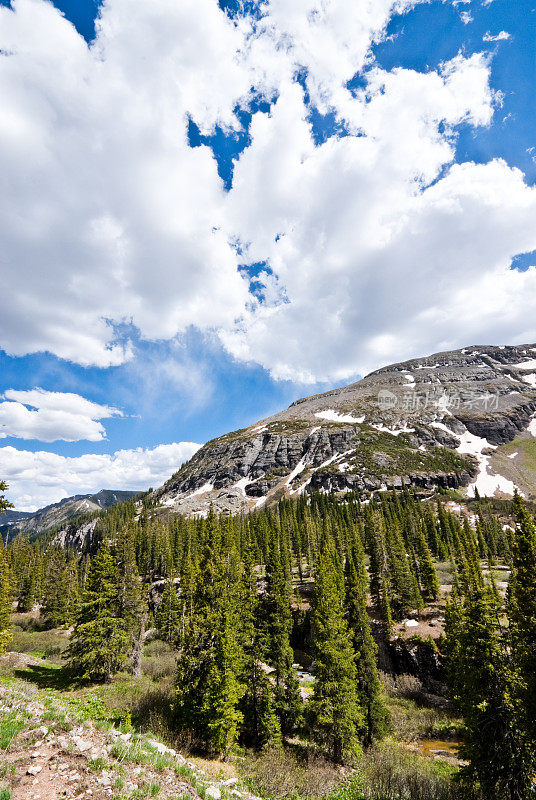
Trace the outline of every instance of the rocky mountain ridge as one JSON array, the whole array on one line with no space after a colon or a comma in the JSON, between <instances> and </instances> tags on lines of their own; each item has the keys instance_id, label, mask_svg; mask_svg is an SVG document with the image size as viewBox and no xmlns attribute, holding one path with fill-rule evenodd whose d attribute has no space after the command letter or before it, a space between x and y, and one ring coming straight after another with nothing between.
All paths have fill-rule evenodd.
<instances>
[{"instance_id":1,"label":"rocky mountain ridge","mask_svg":"<svg viewBox=\"0 0 536 800\"><path fill-rule=\"evenodd\" d=\"M137 496L140 492L117 490L102 490L97 493L67 497L57 503L51 504L35 512L28 512L8 511L5 516L0 517L0 533L6 542L10 540L20 533L25 533L32 537L63 524L83 514L90 513L104 509Z\"/></svg>"},{"instance_id":2,"label":"rocky mountain ridge","mask_svg":"<svg viewBox=\"0 0 536 800\"><path fill-rule=\"evenodd\" d=\"M536 344L513 346L476 346L437 354L381 368L354 384L295 401L285 410L248 427L207 442L165 485L154 493L154 500L168 510L192 514L206 514L211 503L222 512L248 511L277 498L313 489L362 492L409 485L432 490L436 487L478 489L481 494L512 494L514 487L514 461L498 473L492 463L500 448L520 436L532 440L536 433ZM527 494L536 491L530 480Z\"/></svg>"}]
</instances>

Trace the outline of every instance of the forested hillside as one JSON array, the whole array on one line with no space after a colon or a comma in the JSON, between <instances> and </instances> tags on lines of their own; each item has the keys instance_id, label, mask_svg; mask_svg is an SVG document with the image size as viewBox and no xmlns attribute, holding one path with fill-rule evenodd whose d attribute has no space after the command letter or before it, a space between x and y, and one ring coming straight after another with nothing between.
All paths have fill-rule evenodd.
<instances>
[{"instance_id":1,"label":"forested hillside","mask_svg":"<svg viewBox=\"0 0 536 800\"><path fill-rule=\"evenodd\" d=\"M40 627L69 631L63 669L80 681L111 683L118 674L140 680L148 642L161 640L175 660L173 687L160 711L172 740L213 758L232 759L238 748L261 752L302 748L346 769L358 766L363 755L397 733L384 670L396 681L401 650L415 648L435 665L435 692L448 676L448 702L462 713L465 723L461 753L469 764L461 770L470 789L496 799L529 797L534 767L534 642L536 638L536 542L533 521L522 501L472 501L468 512L438 496L423 500L406 493L379 492L364 504L353 496L310 495L250 515L218 517L212 510L206 518L154 517L151 498L119 505L101 514L82 552L20 536L1 554L1 644L9 648L11 603L15 602L19 620L39 610ZM408 634L427 619L435 625L434 638ZM512 570L507 594L495 578L507 575ZM456 797L456 784L447 780L444 797ZM452 577L448 586L441 583L448 568Z\"/></svg>"}]
</instances>

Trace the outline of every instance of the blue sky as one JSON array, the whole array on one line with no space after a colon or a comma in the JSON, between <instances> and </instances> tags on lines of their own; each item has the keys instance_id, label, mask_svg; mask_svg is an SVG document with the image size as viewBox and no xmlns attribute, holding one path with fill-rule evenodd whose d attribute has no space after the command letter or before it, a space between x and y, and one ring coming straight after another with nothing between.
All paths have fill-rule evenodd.
<instances>
[{"instance_id":1,"label":"blue sky","mask_svg":"<svg viewBox=\"0 0 536 800\"><path fill-rule=\"evenodd\" d=\"M110 488L146 488L170 475L199 443L273 413L299 397L342 385L387 362L481 341L502 343L534 339L536 217L535 5L531 2L412 2L398 15L391 0L317 3L312 0L268 0L262 4L157 0L150 7L138 0L81 1L0 0L0 84L8 99L0 141L4 201L0 205L0 263L6 288L0 313L0 464L18 508L34 508L74 492Z\"/></svg>"}]
</instances>

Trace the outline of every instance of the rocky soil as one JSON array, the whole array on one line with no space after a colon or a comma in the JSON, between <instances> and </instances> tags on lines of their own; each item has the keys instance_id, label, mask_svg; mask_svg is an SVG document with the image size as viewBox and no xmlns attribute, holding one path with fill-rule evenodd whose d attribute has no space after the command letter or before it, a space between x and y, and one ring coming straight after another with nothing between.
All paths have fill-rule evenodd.
<instances>
[{"instance_id":1,"label":"rocky soil","mask_svg":"<svg viewBox=\"0 0 536 800\"><path fill-rule=\"evenodd\" d=\"M112 798L119 800L157 797L161 800L189 800L195 798L210 800L257 800L252 794L237 790L237 781L234 777L217 782L208 778L205 772L172 748L158 741L150 735L142 735L86 719L78 719L66 710L59 695L52 698L37 692L34 686L25 682L4 680L0 686L0 726L1 740L0 759L0 788L8 786L11 790L13 800L82 800L108 800ZM40 661L20 654L10 653L0 659L5 664L16 657L23 666Z\"/></svg>"}]
</instances>

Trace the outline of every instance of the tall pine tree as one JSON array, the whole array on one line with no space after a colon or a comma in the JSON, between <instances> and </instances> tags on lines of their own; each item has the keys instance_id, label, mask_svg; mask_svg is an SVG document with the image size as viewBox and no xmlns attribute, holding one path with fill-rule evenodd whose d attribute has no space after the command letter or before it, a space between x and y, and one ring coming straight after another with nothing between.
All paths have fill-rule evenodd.
<instances>
[{"instance_id":1,"label":"tall pine tree","mask_svg":"<svg viewBox=\"0 0 536 800\"><path fill-rule=\"evenodd\" d=\"M313 737L326 748L332 760L338 764L352 759L358 750L359 737L365 725L363 709L359 701L355 660L351 634L346 623L344 604L344 580L340 562L331 541L325 536L316 565L315 588L312 610L312 622L315 682L313 695L307 709Z\"/></svg>"}]
</instances>

